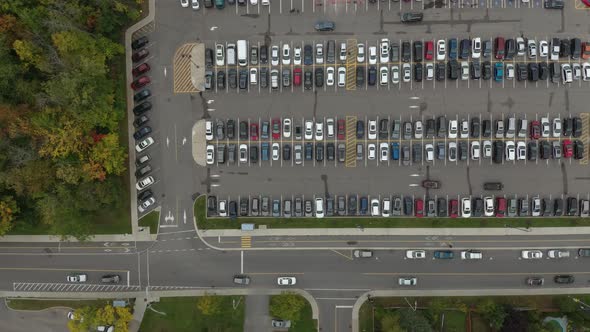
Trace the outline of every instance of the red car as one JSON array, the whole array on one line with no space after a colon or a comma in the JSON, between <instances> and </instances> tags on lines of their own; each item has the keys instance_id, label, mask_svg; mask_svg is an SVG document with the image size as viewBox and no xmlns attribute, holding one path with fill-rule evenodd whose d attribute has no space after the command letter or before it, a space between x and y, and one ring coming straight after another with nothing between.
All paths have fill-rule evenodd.
<instances>
[{"instance_id":1,"label":"red car","mask_svg":"<svg viewBox=\"0 0 590 332\"><path fill-rule=\"evenodd\" d=\"M506 212L506 199L502 197L498 197L496 200L496 217L504 217Z\"/></svg>"},{"instance_id":2,"label":"red car","mask_svg":"<svg viewBox=\"0 0 590 332\"><path fill-rule=\"evenodd\" d=\"M581 0L581 1L586 7L590 7L590 0Z\"/></svg>"},{"instance_id":3,"label":"red car","mask_svg":"<svg viewBox=\"0 0 590 332\"><path fill-rule=\"evenodd\" d=\"M149 55L149 51L145 49L143 49L137 52L132 55L132 60L133 62L137 62L145 58Z\"/></svg>"},{"instance_id":4,"label":"red car","mask_svg":"<svg viewBox=\"0 0 590 332\"><path fill-rule=\"evenodd\" d=\"M533 139L539 139L541 135L541 125L539 121L533 121L531 122L530 133L530 138Z\"/></svg>"},{"instance_id":5,"label":"red car","mask_svg":"<svg viewBox=\"0 0 590 332\"><path fill-rule=\"evenodd\" d=\"M150 68L149 64L145 63L142 63L142 64L132 70L132 73L134 77L136 77L146 73L146 72L150 71L151 68Z\"/></svg>"},{"instance_id":6,"label":"red car","mask_svg":"<svg viewBox=\"0 0 590 332\"><path fill-rule=\"evenodd\" d=\"M564 158L571 158L573 155L573 144L571 140L564 140L563 143L563 154Z\"/></svg>"},{"instance_id":7,"label":"red car","mask_svg":"<svg viewBox=\"0 0 590 332\"><path fill-rule=\"evenodd\" d=\"M337 139L340 140L344 140L345 138L345 131L346 133L345 126L345 121L344 119L340 119L337 123Z\"/></svg>"},{"instance_id":8,"label":"red car","mask_svg":"<svg viewBox=\"0 0 590 332\"><path fill-rule=\"evenodd\" d=\"M434 48L434 46L433 41L426 41L425 44L425 55L424 53L425 60L433 60Z\"/></svg>"},{"instance_id":9,"label":"red car","mask_svg":"<svg viewBox=\"0 0 590 332\"><path fill-rule=\"evenodd\" d=\"M293 85L295 86L299 86L301 85L302 77L302 72L301 68L295 68L293 71Z\"/></svg>"},{"instance_id":10,"label":"red car","mask_svg":"<svg viewBox=\"0 0 590 332\"><path fill-rule=\"evenodd\" d=\"M415 217L422 218L424 215L424 204L422 199L416 199L415 202Z\"/></svg>"},{"instance_id":11,"label":"red car","mask_svg":"<svg viewBox=\"0 0 590 332\"><path fill-rule=\"evenodd\" d=\"M582 43L582 47L581 58L584 59L590 59L590 42L584 42Z\"/></svg>"},{"instance_id":12,"label":"red car","mask_svg":"<svg viewBox=\"0 0 590 332\"><path fill-rule=\"evenodd\" d=\"M131 87L134 90L136 90L142 87L143 87L151 82L150 78L147 76L143 76L139 78L132 82Z\"/></svg>"},{"instance_id":13,"label":"red car","mask_svg":"<svg viewBox=\"0 0 590 332\"><path fill-rule=\"evenodd\" d=\"M276 118L272 120L272 127L271 125L272 137L274 139L280 139L280 133L281 135L280 129L281 123L280 119Z\"/></svg>"},{"instance_id":14,"label":"red car","mask_svg":"<svg viewBox=\"0 0 590 332\"><path fill-rule=\"evenodd\" d=\"M258 124L254 123L250 125L250 132L251 140L256 141L258 140Z\"/></svg>"},{"instance_id":15,"label":"red car","mask_svg":"<svg viewBox=\"0 0 590 332\"><path fill-rule=\"evenodd\" d=\"M451 199L449 202L449 216L452 218L457 218L458 216L458 200L456 199Z\"/></svg>"}]
</instances>

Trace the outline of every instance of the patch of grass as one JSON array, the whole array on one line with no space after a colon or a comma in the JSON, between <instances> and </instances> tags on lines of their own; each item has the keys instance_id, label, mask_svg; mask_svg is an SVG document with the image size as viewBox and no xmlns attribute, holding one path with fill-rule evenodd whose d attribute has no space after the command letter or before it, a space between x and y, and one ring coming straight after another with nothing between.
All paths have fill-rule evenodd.
<instances>
[{"instance_id":1,"label":"patch of grass","mask_svg":"<svg viewBox=\"0 0 590 332\"><path fill-rule=\"evenodd\" d=\"M225 218L206 218L206 196L201 196L195 201L194 211L199 229L240 229L242 223L251 223L257 226L265 225L269 228L355 228L359 226L367 228L466 228L473 227L477 228L486 227L516 227L520 228L535 227L569 227L590 226L590 218L470 218L416 218L396 217L386 218L380 217L376 218L366 217L331 217L319 219L315 218L302 218L242 217L233 219Z\"/></svg>"},{"instance_id":2,"label":"patch of grass","mask_svg":"<svg viewBox=\"0 0 590 332\"><path fill-rule=\"evenodd\" d=\"M462 312L458 311L445 311L444 316L444 323L443 328L444 332L462 332L466 331L466 314Z\"/></svg>"},{"instance_id":3,"label":"patch of grass","mask_svg":"<svg viewBox=\"0 0 590 332\"><path fill-rule=\"evenodd\" d=\"M489 325L478 315L472 312L471 315L471 329L472 331L483 332L489 332L490 330Z\"/></svg>"},{"instance_id":4,"label":"patch of grass","mask_svg":"<svg viewBox=\"0 0 590 332\"><path fill-rule=\"evenodd\" d=\"M245 300L243 296L221 296L221 312L211 316L205 316L198 310L197 305L198 297L181 297L161 298L160 302L150 305L154 310L165 313L165 316L147 308L139 331L148 332L181 332L185 331L196 332L218 331L223 332L242 332L244 319L245 306L244 304ZM233 307L233 301L239 304L234 311Z\"/></svg>"},{"instance_id":5,"label":"patch of grass","mask_svg":"<svg viewBox=\"0 0 590 332\"><path fill-rule=\"evenodd\" d=\"M305 300L306 304L304 308L300 311L300 319L296 321L292 322L292 327L288 329L291 332L309 332L317 330L317 321L312 318L312 311L311 306L307 300Z\"/></svg>"},{"instance_id":6,"label":"patch of grass","mask_svg":"<svg viewBox=\"0 0 590 332\"><path fill-rule=\"evenodd\" d=\"M112 304L112 300L107 299L93 300L58 299L18 299L10 298L5 301L9 307L16 310L41 310L54 307L68 307L74 309L79 308L85 306L102 307L108 304Z\"/></svg>"},{"instance_id":7,"label":"patch of grass","mask_svg":"<svg viewBox=\"0 0 590 332\"><path fill-rule=\"evenodd\" d=\"M374 330L373 317L373 306L367 301L365 301L362 305L359 311L359 331L362 332L373 332Z\"/></svg>"},{"instance_id":8,"label":"patch of grass","mask_svg":"<svg viewBox=\"0 0 590 332\"><path fill-rule=\"evenodd\" d=\"M151 235L152 234L156 234L158 230L159 221L160 213L159 211L153 210L151 212L139 219L139 226L149 226Z\"/></svg>"}]
</instances>

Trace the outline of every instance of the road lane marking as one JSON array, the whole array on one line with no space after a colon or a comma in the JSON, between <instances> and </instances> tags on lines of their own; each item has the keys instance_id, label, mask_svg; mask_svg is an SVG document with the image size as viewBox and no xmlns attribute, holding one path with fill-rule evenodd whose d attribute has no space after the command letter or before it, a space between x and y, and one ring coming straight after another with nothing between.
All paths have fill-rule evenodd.
<instances>
[{"instance_id":1,"label":"road lane marking","mask_svg":"<svg viewBox=\"0 0 590 332\"><path fill-rule=\"evenodd\" d=\"M348 256L339 252L339 251L334 250L330 250L332 251L343 257L344 257L349 260L351 261L353 260L352 255L352 249L351 252L351 256Z\"/></svg>"}]
</instances>

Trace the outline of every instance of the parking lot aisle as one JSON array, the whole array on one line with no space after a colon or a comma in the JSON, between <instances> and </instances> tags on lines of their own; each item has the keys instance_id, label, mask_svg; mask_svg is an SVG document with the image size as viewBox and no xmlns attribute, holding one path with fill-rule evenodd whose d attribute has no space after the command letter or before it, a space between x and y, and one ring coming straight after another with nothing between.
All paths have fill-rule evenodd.
<instances>
[{"instance_id":1,"label":"parking lot aisle","mask_svg":"<svg viewBox=\"0 0 590 332\"><path fill-rule=\"evenodd\" d=\"M367 167L368 159L368 140L367 142L368 132L367 128L368 124L368 119L366 115L365 114L364 125L364 130L366 131L363 136L364 140L364 151L363 155L364 159L365 167Z\"/></svg>"},{"instance_id":2,"label":"parking lot aisle","mask_svg":"<svg viewBox=\"0 0 590 332\"><path fill-rule=\"evenodd\" d=\"M590 113L580 113L580 117L582 122L582 134L580 137L580 139L583 143L585 147L583 154L583 158L579 161L580 165L588 165L589 156L590 136L589 134L590 130Z\"/></svg>"},{"instance_id":3,"label":"parking lot aisle","mask_svg":"<svg viewBox=\"0 0 590 332\"><path fill-rule=\"evenodd\" d=\"M301 137L302 155L302 166L305 166L305 125L305 119L303 118L301 118L301 132L302 130Z\"/></svg>"},{"instance_id":4,"label":"parking lot aisle","mask_svg":"<svg viewBox=\"0 0 590 332\"><path fill-rule=\"evenodd\" d=\"M470 165L470 161L472 157L471 151L470 134L470 130L468 130L467 139L467 166L469 166ZM468 128L470 125L470 115L468 112L467 117Z\"/></svg>"},{"instance_id":5,"label":"parking lot aisle","mask_svg":"<svg viewBox=\"0 0 590 332\"><path fill-rule=\"evenodd\" d=\"M324 117L322 121L324 127L324 131L322 136L323 146L322 156L323 166L326 167L326 161L327 139L327 129L326 118Z\"/></svg>"}]
</instances>

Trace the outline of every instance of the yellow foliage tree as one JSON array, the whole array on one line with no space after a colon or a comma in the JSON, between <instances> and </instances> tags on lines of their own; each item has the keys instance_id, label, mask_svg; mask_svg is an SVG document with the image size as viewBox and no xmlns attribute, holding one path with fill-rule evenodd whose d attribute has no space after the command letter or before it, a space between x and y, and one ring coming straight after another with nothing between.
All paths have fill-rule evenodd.
<instances>
[{"instance_id":1,"label":"yellow foliage tree","mask_svg":"<svg viewBox=\"0 0 590 332\"><path fill-rule=\"evenodd\" d=\"M117 319L114 326L115 326L115 331L119 332L128 332L129 323L133 318L133 316L130 310L130 308L126 307L117 307L116 309L115 307L117 318Z\"/></svg>"}]
</instances>

